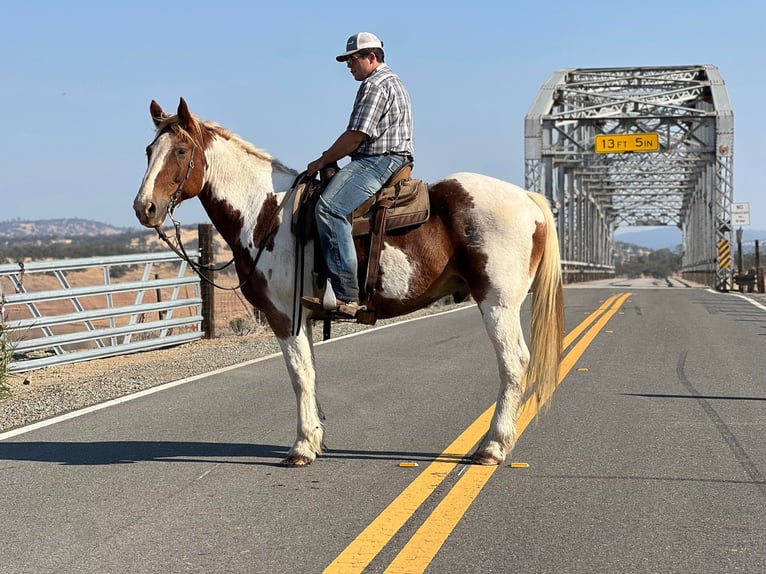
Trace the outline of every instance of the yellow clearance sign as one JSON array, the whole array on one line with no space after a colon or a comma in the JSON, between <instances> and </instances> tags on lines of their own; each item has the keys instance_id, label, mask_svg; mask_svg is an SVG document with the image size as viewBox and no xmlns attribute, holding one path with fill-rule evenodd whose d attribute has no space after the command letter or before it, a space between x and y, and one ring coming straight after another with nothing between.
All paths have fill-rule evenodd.
<instances>
[{"instance_id":1,"label":"yellow clearance sign","mask_svg":"<svg viewBox=\"0 0 766 574\"><path fill-rule=\"evenodd\" d=\"M595 152L605 154L614 153L637 152L654 152L659 151L659 137L658 133L636 133L632 134L621 134L595 135Z\"/></svg>"}]
</instances>

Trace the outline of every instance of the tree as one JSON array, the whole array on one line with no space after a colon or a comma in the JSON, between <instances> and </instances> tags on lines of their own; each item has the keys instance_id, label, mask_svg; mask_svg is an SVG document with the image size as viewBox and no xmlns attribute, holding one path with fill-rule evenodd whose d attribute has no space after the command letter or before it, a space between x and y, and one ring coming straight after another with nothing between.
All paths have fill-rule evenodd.
<instances>
[{"instance_id":1,"label":"tree","mask_svg":"<svg viewBox=\"0 0 766 574\"><path fill-rule=\"evenodd\" d=\"M623 261L617 262L615 270L618 275L625 275L631 278L643 276L649 276L655 278L664 278L672 275L681 269L681 257L680 253L674 252L669 249L661 249Z\"/></svg>"}]
</instances>

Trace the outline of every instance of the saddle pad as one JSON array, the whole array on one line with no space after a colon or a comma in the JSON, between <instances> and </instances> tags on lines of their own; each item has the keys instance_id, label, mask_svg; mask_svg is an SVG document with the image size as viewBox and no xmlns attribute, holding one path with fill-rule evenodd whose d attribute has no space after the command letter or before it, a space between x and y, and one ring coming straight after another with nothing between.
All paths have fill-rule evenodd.
<instances>
[{"instance_id":1,"label":"saddle pad","mask_svg":"<svg viewBox=\"0 0 766 574\"><path fill-rule=\"evenodd\" d=\"M430 206L427 182L416 179L410 179L399 182L395 186L386 187L363 204L352 214L352 232L354 236L363 236L371 233L376 204L380 201L387 200L392 204L387 213L385 229L390 230L422 224L428 219L430 212Z\"/></svg>"}]
</instances>

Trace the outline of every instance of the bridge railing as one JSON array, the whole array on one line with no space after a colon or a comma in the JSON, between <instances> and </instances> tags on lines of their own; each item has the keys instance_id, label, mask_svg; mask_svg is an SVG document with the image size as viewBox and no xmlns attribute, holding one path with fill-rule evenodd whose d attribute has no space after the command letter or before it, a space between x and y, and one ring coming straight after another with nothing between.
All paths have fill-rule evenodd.
<instances>
[{"instance_id":1,"label":"bridge railing","mask_svg":"<svg viewBox=\"0 0 766 574\"><path fill-rule=\"evenodd\" d=\"M614 266L574 261L561 260L562 270L565 283L574 283L590 281L610 278L615 276L615 270Z\"/></svg>"},{"instance_id":2,"label":"bridge railing","mask_svg":"<svg viewBox=\"0 0 766 574\"><path fill-rule=\"evenodd\" d=\"M8 360L10 372L22 372L49 365L69 363L165 347L203 338L200 279L172 252L153 253L0 265L0 337L4 338L4 348L12 350L11 356L2 356L0 360Z\"/></svg>"}]
</instances>

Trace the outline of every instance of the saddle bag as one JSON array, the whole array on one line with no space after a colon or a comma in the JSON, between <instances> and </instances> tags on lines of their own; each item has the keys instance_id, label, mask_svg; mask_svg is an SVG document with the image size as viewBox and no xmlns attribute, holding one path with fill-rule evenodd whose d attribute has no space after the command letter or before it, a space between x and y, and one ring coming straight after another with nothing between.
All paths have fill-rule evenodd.
<instances>
[{"instance_id":1,"label":"saddle bag","mask_svg":"<svg viewBox=\"0 0 766 574\"><path fill-rule=\"evenodd\" d=\"M429 206L428 187L425 181L410 178L412 169L412 163L407 163L394 174L381 190L370 198L352 213L352 232L355 237L363 236L373 232L375 214L377 209L383 207L387 208L384 231L388 231L405 227L418 225L426 221L429 216Z\"/></svg>"}]
</instances>

